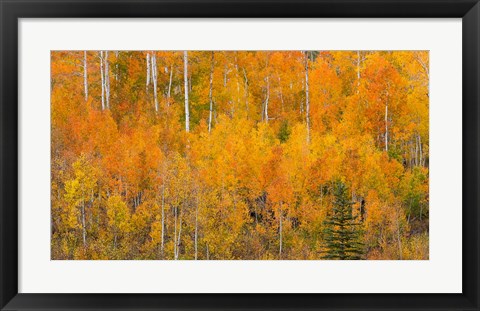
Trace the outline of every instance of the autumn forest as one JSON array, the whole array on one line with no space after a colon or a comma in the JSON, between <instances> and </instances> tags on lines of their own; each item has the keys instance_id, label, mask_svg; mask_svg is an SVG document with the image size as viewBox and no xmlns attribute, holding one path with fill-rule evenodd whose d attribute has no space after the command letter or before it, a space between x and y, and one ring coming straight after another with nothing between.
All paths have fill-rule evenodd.
<instances>
[{"instance_id":1,"label":"autumn forest","mask_svg":"<svg viewBox=\"0 0 480 311\"><path fill-rule=\"evenodd\" d=\"M58 260L295 260L381 260L426 260L429 255L429 51L51 51L51 259Z\"/></svg>"}]
</instances>

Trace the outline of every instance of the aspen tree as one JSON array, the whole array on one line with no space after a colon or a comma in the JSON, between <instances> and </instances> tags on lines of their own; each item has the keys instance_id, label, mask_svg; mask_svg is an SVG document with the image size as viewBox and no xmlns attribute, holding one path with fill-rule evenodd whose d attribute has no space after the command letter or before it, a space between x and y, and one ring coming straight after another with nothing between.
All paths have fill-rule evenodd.
<instances>
[{"instance_id":1,"label":"aspen tree","mask_svg":"<svg viewBox=\"0 0 480 311\"><path fill-rule=\"evenodd\" d=\"M308 55L308 51L305 51L305 97L306 117L307 137L307 143L310 143L310 108L309 89L309 68L308 63L309 59Z\"/></svg>"},{"instance_id":2,"label":"aspen tree","mask_svg":"<svg viewBox=\"0 0 480 311\"><path fill-rule=\"evenodd\" d=\"M164 253L165 235L165 181L162 185L162 194L161 213L161 251L162 257Z\"/></svg>"},{"instance_id":3,"label":"aspen tree","mask_svg":"<svg viewBox=\"0 0 480 311\"><path fill-rule=\"evenodd\" d=\"M389 140L388 133L388 113L389 97L389 93L388 89L390 86L388 82L387 84L386 96L385 103L385 151L388 152L388 138Z\"/></svg>"},{"instance_id":4,"label":"aspen tree","mask_svg":"<svg viewBox=\"0 0 480 311\"><path fill-rule=\"evenodd\" d=\"M89 100L88 99L88 85L87 68L87 51L84 51L84 58L83 62L84 74L84 89L85 101Z\"/></svg>"},{"instance_id":5,"label":"aspen tree","mask_svg":"<svg viewBox=\"0 0 480 311\"><path fill-rule=\"evenodd\" d=\"M275 51L268 56L265 51L211 52L128 51L119 56L113 51L81 51L51 52L51 259L111 260L164 259L188 260L215 259L231 260L352 259L429 259L429 138L428 51L363 52L359 51ZM86 105L96 96L95 110Z\"/></svg>"},{"instance_id":6,"label":"aspen tree","mask_svg":"<svg viewBox=\"0 0 480 311\"><path fill-rule=\"evenodd\" d=\"M208 128L209 134L211 131L212 122L213 106L213 84L214 64L214 53L212 50L211 55L211 65L210 72L209 91L209 105L210 103L209 109L209 113Z\"/></svg>"},{"instance_id":7,"label":"aspen tree","mask_svg":"<svg viewBox=\"0 0 480 311\"><path fill-rule=\"evenodd\" d=\"M148 51L146 54L146 92L148 96L148 91L150 80L150 54Z\"/></svg>"},{"instance_id":8,"label":"aspen tree","mask_svg":"<svg viewBox=\"0 0 480 311\"><path fill-rule=\"evenodd\" d=\"M170 103L171 93L172 82L173 76L173 65L170 66L170 71L169 82L167 96L167 105L171 104Z\"/></svg>"},{"instance_id":9,"label":"aspen tree","mask_svg":"<svg viewBox=\"0 0 480 311\"><path fill-rule=\"evenodd\" d=\"M104 79L105 81L104 72L104 62L103 51L100 51L99 54L100 64L101 82L101 101L102 111L105 110L105 84Z\"/></svg>"},{"instance_id":10,"label":"aspen tree","mask_svg":"<svg viewBox=\"0 0 480 311\"><path fill-rule=\"evenodd\" d=\"M357 51L357 60L356 64L357 70L357 94L359 93L360 83L360 77L361 79L360 72L360 66L361 62L360 57L360 51Z\"/></svg>"},{"instance_id":11,"label":"aspen tree","mask_svg":"<svg viewBox=\"0 0 480 311\"><path fill-rule=\"evenodd\" d=\"M154 99L155 111L158 112L158 106L157 87L157 69L156 56L154 52L151 57L151 60L152 64L151 68L152 74L151 72L153 82L154 94Z\"/></svg>"},{"instance_id":12,"label":"aspen tree","mask_svg":"<svg viewBox=\"0 0 480 311\"><path fill-rule=\"evenodd\" d=\"M109 109L110 109L110 79L109 68L108 51L105 51L105 60L104 58L105 63L104 70L105 70L104 79L105 84L106 108Z\"/></svg>"},{"instance_id":13,"label":"aspen tree","mask_svg":"<svg viewBox=\"0 0 480 311\"><path fill-rule=\"evenodd\" d=\"M282 202L280 202L279 217L279 257L281 260L282 256L283 236L283 217Z\"/></svg>"},{"instance_id":14,"label":"aspen tree","mask_svg":"<svg viewBox=\"0 0 480 311\"><path fill-rule=\"evenodd\" d=\"M189 93L188 86L188 52L184 50L184 82L185 102L185 129L187 133L190 131L190 122L189 118L190 118L189 110L188 91Z\"/></svg>"},{"instance_id":15,"label":"aspen tree","mask_svg":"<svg viewBox=\"0 0 480 311\"><path fill-rule=\"evenodd\" d=\"M267 124L269 119L268 112L268 108L270 93L270 80L268 75L267 74L266 81L266 97L264 107L264 119Z\"/></svg>"},{"instance_id":16,"label":"aspen tree","mask_svg":"<svg viewBox=\"0 0 480 311\"><path fill-rule=\"evenodd\" d=\"M195 216L195 225L194 242L194 246L195 252L194 259L197 260L198 254L198 220L199 208L199 204L198 189L197 191L196 197Z\"/></svg>"},{"instance_id":17,"label":"aspen tree","mask_svg":"<svg viewBox=\"0 0 480 311\"><path fill-rule=\"evenodd\" d=\"M115 65L115 81L118 82L119 78L119 51L115 51L116 62Z\"/></svg>"},{"instance_id":18,"label":"aspen tree","mask_svg":"<svg viewBox=\"0 0 480 311\"><path fill-rule=\"evenodd\" d=\"M388 102L386 102L385 107L385 151L388 152Z\"/></svg>"},{"instance_id":19,"label":"aspen tree","mask_svg":"<svg viewBox=\"0 0 480 311\"><path fill-rule=\"evenodd\" d=\"M266 83L266 96L263 108L263 114L262 119L266 121L264 122L268 123L269 119L268 112L268 107L270 96L270 81L269 62L269 55L267 51L266 58L266 68L267 74L265 79Z\"/></svg>"}]
</instances>

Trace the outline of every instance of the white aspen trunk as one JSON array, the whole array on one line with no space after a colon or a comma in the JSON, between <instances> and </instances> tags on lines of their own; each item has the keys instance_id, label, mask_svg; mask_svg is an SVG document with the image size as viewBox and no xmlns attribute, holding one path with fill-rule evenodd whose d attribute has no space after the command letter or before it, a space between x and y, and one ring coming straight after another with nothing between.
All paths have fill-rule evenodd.
<instances>
[{"instance_id":1,"label":"white aspen trunk","mask_svg":"<svg viewBox=\"0 0 480 311\"><path fill-rule=\"evenodd\" d=\"M279 223L279 259L283 258L282 257L282 247L283 239L282 234L283 228L282 217L283 219L282 203L280 203L280 213L279 218L280 216Z\"/></svg>"},{"instance_id":2,"label":"white aspen trunk","mask_svg":"<svg viewBox=\"0 0 480 311\"><path fill-rule=\"evenodd\" d=\"M116 60L115 69L115 81L118 81L119 79L119 69L118 65L119 51L115 51Z\"/></svg>"},{"instance_id":3,"label":"white aspen trunk","mask_svg":"<svg viewBox=\"0 0 480 311\"><path fill-rule=\"evenodd\" d=\"M300 116L303 116L304 112L304 102L302 101L300 101ZM305 79L302 79L302 89L305 90Z\"/></svg>"},{"instance_id":4,"label":"white aspen trunk","mask_svg":"<svg viewBox=\"0 0 480 311\"><path fill-rule=\"evenodd\" d=\"M214 53L212 50L211 57L211 67L210 74L209 97L210 104L209 111L209 117L208 128L209 134L211 131L212 120L213 114L213 84L214 64Z\"/></svg>"},{"instance_id":5,"label":"white aspen trunk","mask_svg":"<svg viewBox=\"0 0 480 311\"><path fill-rule=\"evenodd\" d=\"M422 146L421 137L418 133L419 144L420 160L420 165L423 166L423 155Z\"/></svg>"},{"instance_id":6,"label":"white aspen trunk","mask_svg":"<svg viewBox=\"0 0 480 311\"><path fill-rule=\"evenodd\" d=\"M101 80L101 97L102 111L105 110L105 90L104 75L103 62L104 64L103 57L103 51L100 51L100 57L99 55L100 61Z\"/></svg>"},{"instance_id":7,"label":"white aspen trunk","mask_svg":"<svg viewBox=\"0 0 480 311\"><path fill-rule=\"evenodd\" d=\"M155 111L158 112L158 106L157 87L157 70L156 57L155 53L153 53L151 58L152 64L152 68L151 66L153 84L154 92L154 97Z\"/></svg>"},{"instance_id":8,"label":"white aspen trunk","mask_svg":"<svg viewBox=\"0 0 480 311\"><path fill-rule=\"evenodd\" d=\"M223 81L223 85L224 89L227 89L227 85L228 77L229 70L227 64L225 64L224 69L224 73L223 77L224 77ZM229 98L230 112L230 117L233 118L234 114L234 105L232 100L232 96L230 94ZM229 91L228 93L230 93Z\"/></svg>"},{"instance_id":9,"label":"white aspen trunk","mask_svg":"<svg viewBox=\"0 0 480 311\"><path fill-rule=\"evenodd\" d=\"M237 106L240 106L240 84L239 79L240 81L240 76L238 64L237 53L239 52L235 52L235 62L236 76L237 94Z\"/></svg>"},{"instance_id":10,"label":"white aspen trunk","mask_svg":"<svg viewBox=\"0 0 480 311\"><path fill-rule=\"evenodd\" d=\"M360 51L357 51L357 94L359 93L360 83L360 62L361 64L360 55Z\"/></svg>"},{"instance_id":11,"label":"white aspen trunk","mask_svg":"<svg viewBox=\"0 0 480 311\"><path fill-rule=\"evenodd\" d=\"M397 238L399 253L399 259L402 260L403 260L402 247L401 239L400 234L400 224L397 216Z\"/></svg>"},{"instance_id":12,"label":"white aspen trunk","mask_svg":"<svg viewBox=\"0 0 480 311\"><path fill-rule=\"evenodd\" d=\"M162 188L162 202L161 221L161 251L163 257L164 250L164 246L165 228L165 186L163 183Z\"/></svg>"},{"instance_id":13,"label":"white aspen trunk","mask_svg":"<svg viewBox=\"0 0 480 311\"><path fill-rule=\"evenodd\" d=\"M177 213L178 207L175 207L174 210L174 259L177 260L177 225L178 211Z\"/></svg>"},{"instance_id":14,"label":"white aspen trunk","mask_svg":"<svg viewBox=\"0 0 480 311\"><path fill-rule=\"evenodd\" d=\"M84 51L84 65L83 63L84 71L84 89L85 101L89 100L88 99L88 84L87 67L87 51Z\"/></svg>"},{"instance_id":15,"label":"white aspen trunk","mask_svg":"<svg viewBox=\"0 0 480 311\"><path fill-rule=\"evenodd\" d=\"M85 204L83 200L82 201L81 215L82 219L82 231L83 245L85 249L87 245L86 242L86 228L85 211Z\"/></svg>"},{"instance_id":16,"label":"white aspen trunk","mask_svg":"<svg viewBox=\"0 0 480 311\"><path fill-rule=\"evenodd\" d=\"M388 102L385 106L385 151L388 152Z\"/></svg>"},{"instance_id":17,"label":"white aspen trunk","mask_svg":"<svg viewBox=\"0 0 480 311\"><path fill-rule=\"evenodd\" d=\"M108 51L105 51L105 79L105 86L106 94L105 92L106 98L106 108L109 109L110 109L110 105L109 101L110 97L110 81L109 68Z\"/></svg>"},{"instance_id":18,"label":"white aspen trunk","mask_svg":"<svg viewBox=\"0 0 480 311\"><path fill-rule=\"evenodd\" d=\"M418 166L419 165L418 156L419 147L418 144L418 137L416 134L415 139L415 166Z\"/></svg>"},{"instance_id":19,"label":"white aspen trunk","mask_svg":"<svg viewBox=\"0 0 480 311\"><path fill-rule=\"evenodd\" d=\"M198 194L197 197L196 211L195 216L195 260L197 260L198 252L198 220L199 206Z\"/></svg>"},{"instance_id":20,"label":"white aspen trunk","mask_svg":"<svg viewBox=\"0 0 480 311\"><path fill-rule=\"evenodd\" d=\"M180 249L181 240L182 224L182 220L181 213L178 214L180 214L179 219L179 225L177 245L176 250L177 251L176 258L174 259L178 260Z\"/></svg>"},{"instance_id":21,"label":"white aspen trunk","mask_svg":"<svg viewBox=\"0 0 480 311\"><path fill-rule=\"evenodd\" d=\"M185 99L185 128L187 133L188 133L190 129L189 120L189 112L188 93L188 52L184 50L184 79Z\"/></svg>"},{"instance_id":22,"label":"white aspen trunk","mask_svg":"<svg viewBox=\"0 0 480 311\"><path fill-rule=\"evenodd\" d=\"M267 87L266 97L264 109L265 118L265 122L267 122L267 124L269 119L268 112L268 106L269 102L270 90L269 76L266 77Z\"/></svg>"},{"instance_id":23,"label":"white aspen trunk","mask_svg":"<svg viewBox=\"0 0 480 311\"><path fill-rule=\"evenodd\" d=\"M167 105L169 105L170 104L171 90L173 74L173 64L170 68L170 72L169 83L167 97Z\"/></svg>"},{"instance_id":24,"label":"white aspen trunk","mask_svg":"<svg viewBox=\"0 0 480 311\"><path fill-rule=\"evenodd\" d=\"M148 91L150 80L150 54L151 53L147 52L146 57L146 92L148 95Z\"/></svg>"},{"instance_id":25,"label":"white aspen trunk","mask_svg":"<svg viewBox=\"0 0 480 311\"><path fill-rule=\"evenodd\" d=\"M309 114L310 110L309 95L309 77L308 73L309 69L308 64L308 51L306 51L305 54L305 90L306 98L305 102L306 106L306 116L307 136L307 142L309 145L310 141L310 118Z\"/></svg>"},{"instance_id":26,"label":"white aspen trunk","mask_svg":"<svg viewBox=\"0 0 480 311\"><path fill-rule=\"evenodd\" d=\"M412 141L409 142L410 148L410 168L413 168L414 158L413 143Z\"/></svg>"}]
</instances>

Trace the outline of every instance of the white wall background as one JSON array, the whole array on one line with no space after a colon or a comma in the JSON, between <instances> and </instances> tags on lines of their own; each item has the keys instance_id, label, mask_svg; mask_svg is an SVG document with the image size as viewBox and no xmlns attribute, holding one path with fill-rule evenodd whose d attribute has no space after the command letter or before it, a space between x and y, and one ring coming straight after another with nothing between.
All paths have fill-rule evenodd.
<instances>
[{"instance_id":1,"label":"white wall background","mask_svg":"<svg viewBox=\"0 0 480 311\"><path fill-rule=\"evenodd\" d=\"M19 115L19 165L19 292L24 293L101 293L234 292L264 292L367 293L371 292L432 293L461 292L461 243L462 137L461 124L462 100L461 93L462 79L461 20L431 19L377 19L277 19L273 20L181 19L117 19L113 20L83 19L22 19L19 23L20 100ZM430 260L424 261L184 261L50 261L50 50L99 50L334 50L430 50Z\"/></svg>"}]
</instances>

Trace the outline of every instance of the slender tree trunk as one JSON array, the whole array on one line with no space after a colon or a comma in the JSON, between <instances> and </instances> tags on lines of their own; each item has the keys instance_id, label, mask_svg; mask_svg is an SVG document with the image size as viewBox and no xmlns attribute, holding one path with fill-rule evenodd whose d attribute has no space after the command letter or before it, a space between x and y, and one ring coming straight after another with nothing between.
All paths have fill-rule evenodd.
<instances>
[{"instance_id":1,"label":"slender tree trunk","mask_svg":"<svg viewBox=\"0 0 480 311\"><path fill-rule=\"evenodd\" d=\"M423 153L422 146L421 138L420 134L418 134L419 146L420 161L420 165L423 166L423 161L424 161L423 157Z\"/></svg>"},{"instance_id":2,"label":"slender tree trunk","mask_svg":"<svg viewBox=\"0 0 480 311\"><path fill-rule=\"evenodd\" d=\"M118 61L119 55L119 51L115 51L116 60L115 67L115 81L118 82L119 78L119 70Z\"/></svg>"},{"instance_id":3,"label":"slender tree trunk","mask_svg":"<svg viewBox=\"0 0 480 311\"><path fill-rule=\"evenodd\" d=\"M280 203L279 221L279 259L283 258L282 257L283 235L283 219L282 203Z\"/></svg>"},{"instance_id":4,"label":"slender tree trunk","mask_svg":"<svg viewBox=\"0 0 480 311\"><path fill-rule=\"evenodd\" d=\"M187 51L184 51L184 79L185 99L185 128L187 133L188 133L190 129L189 118L189 112L188 93L188 56Z\"/></svg>"},{"instance_id":5,"label":"slender tree trunk","mask_svg":"<svg viewBox=\"0 0 480 311\"><path fill-rule=\"evenodd\" d=\"M182 221L181 212L179 212L179 221L178 238L176 242L177 243L176 252L177 250L176 258L174 259L178 260L179 256L181 240L182 226Z\"/></svg>"},{"instance_id":6,"label":"slender tree trunk","mask_svg":"<svg viewBox=\"0 0 480 311\"><path fill-rule=\"evenodd\" d=\"M110 83L109 68L108 51L105 51L105 68L104 66L105 71L105 75L104 79L105 83L106 107L108 109L110 109Z\"/></svg>"},{"instance_id":7,"label":"slender tree trunk","mask_svg":"<svg viewBox=\"0 0 480 311\"><path fill-rule=\"evenodd\" d=\"M310 112L309 91L309 76L308 71L309 73L308 60L308 51L305 51L305 95L306 101L305 99L306 111L306 116L307 136L307 143L310 143Z\"/></svg>"},{"instance_id":8,"label":"slender tree trunk","mask_svg":"<svg viewBox=\"0 0 480 311\"><path fill-rule=\"evenodd\" d=\"M87 68L87 51L84 51L84 65L83 63L84 71L84 89L85 101L89 100L88 99L88 85Z\"/></svg>"},{"instance_id":9,"label":"slender tree trunk","mask_svg":"<svg viewBox=\"0 0 480 311\"><path fill-rule=\"evenodd\" d=\"M151 68L152 74L153 85L154 91L154 97L155 111L158 112L158 106L157 87L157 68L156 57L155 53L153 53L151 58L152 64Z\"/></svg>"},{"instance_id":10,"label":"slender tree trunk","mask_svg":"<svg viewBox=\"0 0 480 311\"><path fill-rule=\"evenodd\" d=\"M223 86L225 90L226 93L229 94L229 100L228 100L230 107L230 118L233 118L234 114L234 106L230 92L227 92L227 86L228 76L229 70L227 64L225 64L224 67L223 82ZM227 57L227 53L225 52L224 51L225 57Z\"/></svg>"},{"instance_id":11,"label":"slender tree trunk","mask_svg":"<svg viewBox=\"0 0 480 311\"><path fill-rule=\"evenodd\" d=\"M210 106L209 111L209 117L208 128L209 134L211 131L212 120L213 110L213 84L214 64L214 53L212 50L211 55L211 65L210 76L209 95Z\"/></svg>"},{"instance_id":12,"label":"slender tree trunk","mask_svg":"<svg viewBox=\"0 0 480 311\"><path fill-rule=\"evenodd\" d=\"M267 86L266 95L265 103L264 108L265 122L267 122L267 124L269 119L268 112L268 108L270 92L270 87L269 76L267 76L266 79Z\"/></svg>"},{"instance_id":13,"label":"slender tree trunk","mask_svg":"<svg viewBox=\"0 0 480 311\"><path fill-rule=\"evenodd\" d=\"M360 51L357 51L357 94L359 93L360 83L360 77L361 79L360 72L360 66L361 62L360 57Z\"/></svg>"},{"instance_id":14,"label":"slender tree trunk","mask_svg":"<svg viewBox=\"0 0 480 311\"><path fill-rule=\"evenodd\" d=\"M104 79L105 81L104 74L104 70L103 66L104 62L103 51L100 51L100 57L99 55L100 61L101 80L101 97L102 111L105 110L105 86Z\"/></svg>"},{"instance_id":15,"label":"slender tree trunk","mask_svg":"<svg viewBox=\"0 0 480 311\"><path fill-rule=\"evenodd\" d=\"M413 143L410 139L409 146L410 144L410 168L413 168L414 164L414 154L413 147Z\"/></svg>"},{"instance_id":16,"label":"slender tree trunk","mask_svg":"<svg viewBox=\"0 0 480 311\"><path fill-rule=\"evenodd\" d=\"M388 102L385 106L385 151L388 152Z\"/></svg>"},{"instance_id":17,"label":"slender tree trunk","mask_svg":"<svg viewBox=\"0 0 480 311\"><path fill-rule=\"evenodd\" d=\"M169 84L168 88L167 97L167 105L171 104L170 103L171 94L171 90L173 74L173 65L171 65L170 70Z\"/></svg>"},{"instance_id":18,"label":"slender tree trunk","mask_svg":"<svg viewBox=\"0 0 480 311\"><path fill-rule=\"evenodd\" d=\"M82 229L83 247L85 248L87 247L86 240L86 234L87 236L86 229L85 204L83 200L82 201L81 215L82 219Z\"/></svg>"},{"instance_id":19,"label":"slender tree trunk","mask_svg":"<svg viewBox=\"0 0 480 311\"><path fill-rule=\"evenodd\" d=\"M198 195L197 193L197 198L195 216L195 260L197 260L198 252L198 222L199 204Z\"/></svg>"},{"instance_id":20,"label":"slender tree trunk","mask_svg":"<svg viewBox=\"0 0 480 311\"><path fill-rule=\"evenodd\" d=\"M419 136L415 135L415 166L418 166L419 164L419 160L418 162L419 156L419 150L418 141L418 137Z\"/></svg>"},{"instance_id":21,"label":"slender tree trunk","mask_svg":"<svg viewBox=\"0 0 480 311\"><path fill-rule=\"evenodd\" d=\"M175 207L174 210L174 259L177 260L177 227L178 211L178 207Z\"/></svg>"},{"instance_id":22,"label":"slender tree trunk","mask_svg":"<svg viewBox=\"0 0 480 311\"><path fill-rule=\"evenodd\" d=\"M148 91L150 80L150 54L151 53L147 52L146 57L146 93L148 96Z\"/></svg>"},{"instance_id":23,"label":"slender tree trunk","mask_svg":"<svg viewBox=\"0 0 480 311\"><path fill-rule=\"evenodd\" d=\"M237 98L236 103L237 101L237 106L240 106L240 84L239 79L240 81L240 75L239 71L238 62L237 56L238 52L235 52L235 62L236 76L237 94Z\"/></svg>"},{"instance_id":24,"label":"slender tree trunk","mask_svg":"<svg viewBox=\"0 0 480 311\"><path fill-rule=\"evenodd\" d=\"M302 100L300 100L299 111L300 109L300 116L303 117L304 111L304 101ZM302 79L302 89L305 90L305 79Z\"/></svg>"},{"instance_id":25,"label":"slender tree trunk","mask_svg":"<svg viewBox=\"0 0 480 311\"><path fill-rule=\"evenodd\" d=\"M165 228L165 184L163 184L162 187L162 202L161 221L161 253L163 257L164 251L164 246Z\"/></svg>"}]
</instances>

